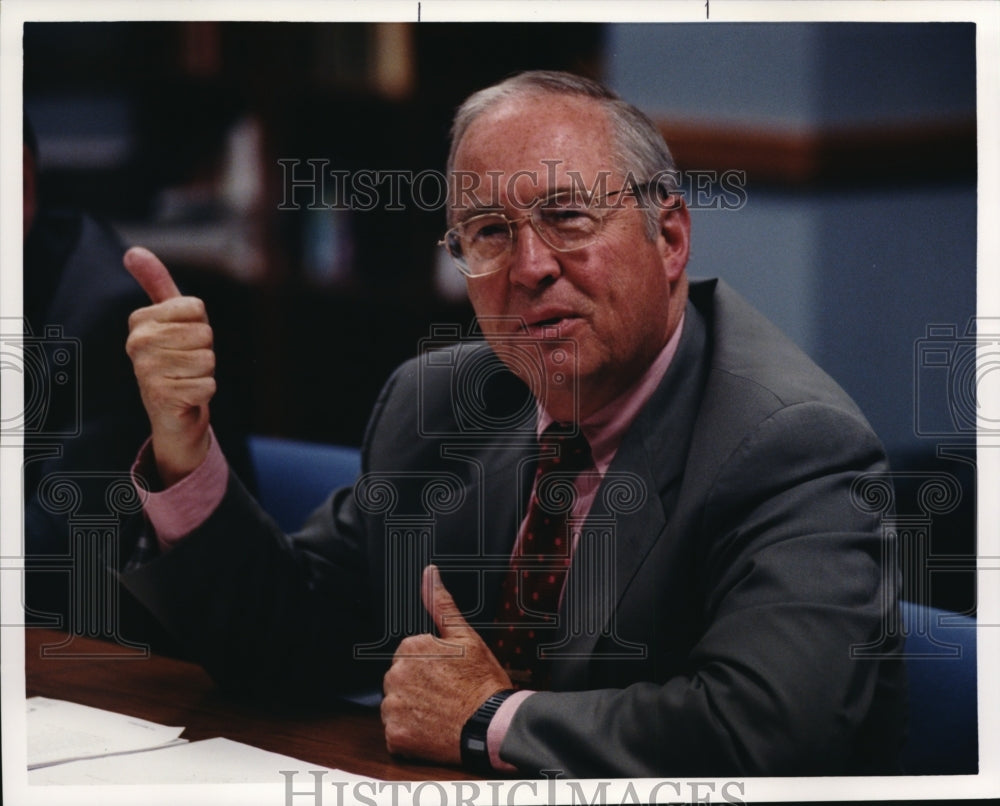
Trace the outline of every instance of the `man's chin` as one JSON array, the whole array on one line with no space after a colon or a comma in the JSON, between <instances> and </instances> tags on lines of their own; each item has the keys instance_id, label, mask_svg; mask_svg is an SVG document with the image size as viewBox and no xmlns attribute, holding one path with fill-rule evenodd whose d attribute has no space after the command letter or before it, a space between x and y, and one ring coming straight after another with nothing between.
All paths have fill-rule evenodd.
<instances>
[{"instance_id":1,"label":"man's chin","mask_svg":"<svg viewBox=\"0 0 1000 806\"><path fill-rule=\"evenodd\" d=\"M561 422L575 422L579 420L580 408L580 403L578 391L575 387L573 378L560 382L539 383L536 378L533 383L521 377L525 381L539 405L555 420Z\"/></svg>"}]
</instances>

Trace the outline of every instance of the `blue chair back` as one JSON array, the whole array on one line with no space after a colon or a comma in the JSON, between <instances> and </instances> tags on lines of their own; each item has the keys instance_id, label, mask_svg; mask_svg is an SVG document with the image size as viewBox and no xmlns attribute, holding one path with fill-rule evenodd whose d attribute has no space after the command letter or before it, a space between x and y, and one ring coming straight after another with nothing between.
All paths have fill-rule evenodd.
<instances>
[{"instance_id":1,"label":"blue chair back","mask_svg":"<svg viewBox=\"0 0 1000 806\"><path fill-rule=\"evenodd\" d=\"M360 473L360 451L355 448L257 435L248 437L248 447L256 478L258 500L264 508L287 533L300 529L306 519L336 488L352 484Z\"/></svg>"},{"instance_id":2,"label":"blue chair back","mask_svg":"<svg viewBox=\"0 0 1000 806\"><path fill-rule=\"evenodd\" d=\"M902 602L902 615L906 638L904 651L909 690L909 717L908 736L903 755L904 772L908 774L974 774L978 772L978 738L976 620L971 617L910 602Z\"/></svg>"}]
</instances>

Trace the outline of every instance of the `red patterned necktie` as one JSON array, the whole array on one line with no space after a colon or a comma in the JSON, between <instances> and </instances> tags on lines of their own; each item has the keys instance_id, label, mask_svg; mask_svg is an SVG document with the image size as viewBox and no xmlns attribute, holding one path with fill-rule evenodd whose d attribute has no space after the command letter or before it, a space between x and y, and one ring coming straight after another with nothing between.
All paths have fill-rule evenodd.
<instances>
[{"instance_id":1,"label":"red patterned necktie","mask_svg":"<svg viewBox=\"0 0 1000 806\"><path fill-rule=\"evenodd\" d=\"M572 555L572 534L569 528L569 517L576 494L573 488L574 479L592 464L589 444L581 433L570 436L558 432L566 428L553 423L540 438L539 443L542 452L520 542L511 558L511 564L502 585L491 648L516 686L538 689L547 687L549 669L538 644L552 643L560 597Z\"/></svg>"}]
</instances>

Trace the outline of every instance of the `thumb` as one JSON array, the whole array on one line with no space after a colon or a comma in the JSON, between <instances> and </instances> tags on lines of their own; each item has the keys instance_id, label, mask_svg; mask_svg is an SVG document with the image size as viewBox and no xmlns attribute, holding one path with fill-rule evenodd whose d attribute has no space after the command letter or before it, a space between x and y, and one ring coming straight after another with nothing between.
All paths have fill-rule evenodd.
<instances>
[{"instance_id":1,"label":"thumb","mask_svg":"<svg viewBox=\"0 0 1000 806\"><path fill-rule=\"evenodd\" d=\"M125 267L145 291L154 304L163 302L168 299L181 296L180 292L164 264L150 251L143 247L132 247L125 254L123 260Z\"/></svg>"},{"instance_id":2,"label":"thumb","mask_svg":"<svg viewBox=\"0 0 1000 806\"><path fill-rule=\"evenodd\" d=\"M460 638L473 631L462 615L450 594L442 582L437 567L433 565L429 565L424 569L422 583L422 597L424 606L431 615L441 638Z\"/></svg>"}]
</instances>

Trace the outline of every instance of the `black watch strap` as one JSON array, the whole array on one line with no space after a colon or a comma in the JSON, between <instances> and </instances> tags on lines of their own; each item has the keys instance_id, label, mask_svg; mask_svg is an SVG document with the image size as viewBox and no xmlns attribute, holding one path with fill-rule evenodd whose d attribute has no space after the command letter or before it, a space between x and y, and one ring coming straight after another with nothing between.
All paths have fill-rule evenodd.
<instances>
[{"instance_id":1,"label":"black watch strap","mask_svg":"<svg viewBox=\"0 0 1000 806\"><path fill-rule=\"evenodd\" d=\"M473 714L464 725L461 734L461 758L463 766L473 771L486 774L492 771L487 745L487 733L489 725L500 706L510 695L514 693L514 689L506 689L497 692L490 696Z\"/></svg>"}]
</instances>

